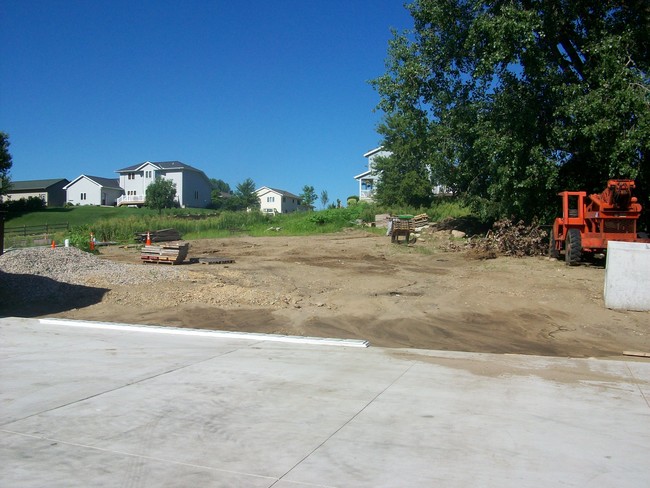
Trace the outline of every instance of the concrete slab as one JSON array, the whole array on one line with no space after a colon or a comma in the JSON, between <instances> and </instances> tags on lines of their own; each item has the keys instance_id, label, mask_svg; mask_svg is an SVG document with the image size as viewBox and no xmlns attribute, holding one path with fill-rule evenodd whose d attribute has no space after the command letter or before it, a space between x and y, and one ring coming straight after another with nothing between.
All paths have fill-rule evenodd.
<instances>
[{"instance_id":1,"label":"concrete slab","mask_svg":"<svg viewBox=\"0 0 650 488\"><path fill-rule=\"evenodd\" d=\"M99 324L42 323L32 319L2 318L0 322L0 431L0 485L28 487L135 486L369 487L390 486L510 486L514 487L581 486L645 487L650 476L650 360L612 361L375 348L353 348L332 344L284 342L206 334L196 335L125 326L104 328Z\"/></svg>"}]
</instances>

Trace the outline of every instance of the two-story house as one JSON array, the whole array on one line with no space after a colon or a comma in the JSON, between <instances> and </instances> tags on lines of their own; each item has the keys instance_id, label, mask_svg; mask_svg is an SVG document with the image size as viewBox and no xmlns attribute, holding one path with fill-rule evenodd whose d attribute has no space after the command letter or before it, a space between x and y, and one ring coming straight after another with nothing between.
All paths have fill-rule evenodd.
<instances>
[{"instance_id":1,"label":"two-story house","mask_svg":"<svg viewBox=\"0 0 650 488\"><path fill-rule=\"evenodd\" d=\"M388 151L383 150L383 147L378 147L364 154L363 157L367 158L367 165L368 169L364 172L353 177L358 181L359 187L359 197L360 201L373 201L376 184L380 178L379 174L375 172L375 159L379 157L386 157L392 154Z\"/></svg>"},{"instance_id":2,"label":"two-story house","mask_svg":"<svg viewBox=\"0 0 650 488\"><path fill-rule=\"evenodd\" d=\"M265 213L289 213L297 211L306 211L307 207L302 204L300 197L286 191L264 186L255 191L260 201L260 210Z\"/></svg>"},{"instance_id":3,"label":"two-story house","mask_svg":"<svg viewBox=\"0 0 650 488\"><path fill-rule=\"evenodd\" d=\"M146 188L158 178L170 180L176 185L176 199L180 207L206 208L210 203L212 186L208 178L203 171L178 161L154 162L147 161L118 170L119 178L119 185L124 191L124 195L117 200L117 205L135 205L140 206L146 204Z\"/></svg>"}]
</instances>

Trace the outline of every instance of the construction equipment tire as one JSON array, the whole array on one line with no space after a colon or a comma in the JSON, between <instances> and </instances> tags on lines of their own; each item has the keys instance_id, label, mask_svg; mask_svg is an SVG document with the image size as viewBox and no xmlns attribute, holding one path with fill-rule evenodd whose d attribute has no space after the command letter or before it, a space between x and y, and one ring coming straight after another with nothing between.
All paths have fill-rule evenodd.
<instances>
[{"instance_id":1,"label":"construction equipment tire","mask_svg":"<svg viewBox=\"0 0 650 488\"><path fill-rule=\"evenodd\" d=\"M565 261L567 265L575 265L579 263L581 259L582 255L581 235L579 229L569 229L567 233L565 244Z\"/></svg>"},{"instance_id":2,"label":"construction equipment tire","mask_svg":"<svg viewBox=\"0 0 650 488\"><path fill-rule=\"evenodd\" d=\"M553 229L552 228L550 232L549 245L549 257L553 259L558 259L559 257L559 252L556 247L556 242Z\"/></svg>"}]
</instances>

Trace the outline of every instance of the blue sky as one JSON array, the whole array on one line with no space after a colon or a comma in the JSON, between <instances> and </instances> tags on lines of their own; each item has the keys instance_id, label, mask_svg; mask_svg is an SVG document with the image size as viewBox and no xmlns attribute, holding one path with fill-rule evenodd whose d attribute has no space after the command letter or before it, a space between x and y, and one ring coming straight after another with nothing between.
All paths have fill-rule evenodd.
<instances>
[{"instance_id":1,"label":"blue sky","mask_svg":"<svg viewBox=\"0 0 650 488\"><path fill-rule=\"evenodd\" d=\"M374 111L380 97L367 82L383 73L391 27L403 30L413 25L402 0L223 0L183 1L3 0L0 7L0 131L9 132L13 165L10 176L15 180L65 177L71 180L81 174L115 178L115 170L140 162L179 160L203 170L210 177L224 180L233 187L250 176L258 186L271 186L299 194L305 184L327 191L331 202L358 192L353 176L365 170L363 154L378 145L380 138L376 131L382 113Z\"/></svg>"}]
</instances>

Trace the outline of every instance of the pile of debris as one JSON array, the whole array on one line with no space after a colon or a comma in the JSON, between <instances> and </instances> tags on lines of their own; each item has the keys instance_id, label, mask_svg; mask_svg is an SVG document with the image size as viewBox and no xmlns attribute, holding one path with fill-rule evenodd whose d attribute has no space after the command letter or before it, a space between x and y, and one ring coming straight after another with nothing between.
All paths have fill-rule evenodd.
<instances>
[{"instance_id":1,"label":"pile of debris","mask_svg":"<svg viewBox=\"0 0 650 488\"><path fill-rule=\"evenodd\" d=\"M139 242L146 242L148 234L151 242L163 242L176 241L181 239L180 233L175 229L165 229L148 232L139 232L135 234L135 240Z\"/></svg>"},{"instance_id":2,"label":"pile of debris","mask_svg":"<svg viewBox=\"0 0 650 488\"><path fill-rule=\"evenodd\" d=\"M471 256L481 259L487 259L494 258L498 255L521 257L526 256L545 255L548 250L548 232L540 228L539 223L535 220L528 226L521 220L516 223L509 219L503 219L494 223L492 229L483 237L476 236L469 239L467 245Z\"/></svg>"}]
</instances>

